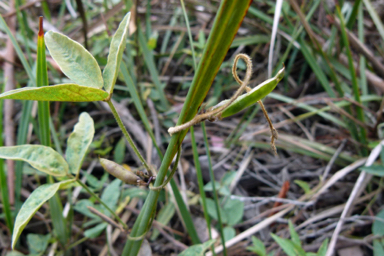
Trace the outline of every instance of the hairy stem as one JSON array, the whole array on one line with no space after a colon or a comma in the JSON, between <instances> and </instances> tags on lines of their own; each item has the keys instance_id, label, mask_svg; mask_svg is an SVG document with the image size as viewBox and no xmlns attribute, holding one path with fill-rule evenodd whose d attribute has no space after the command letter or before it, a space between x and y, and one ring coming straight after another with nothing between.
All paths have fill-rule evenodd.
<instances>
[{"instance_id":1,"label":"hairy stem","mask_svg":"<svg viewBox=\"0 0 384 256\"><path fill-rule=\"evenodd\" d=\"M111 100L110 98L107 102L118 124L125 137L137 156L138 156L140 160L146 169L149 173L152 173L151 169L143 157L134 143L131 137L127 131L116 109Z\"/></svg>"}]
</instances>

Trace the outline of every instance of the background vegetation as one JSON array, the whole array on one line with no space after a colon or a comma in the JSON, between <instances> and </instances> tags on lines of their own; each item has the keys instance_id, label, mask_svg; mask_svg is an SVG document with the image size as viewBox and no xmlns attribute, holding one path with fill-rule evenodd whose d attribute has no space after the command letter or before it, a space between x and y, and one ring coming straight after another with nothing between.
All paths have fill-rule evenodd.
<instances>
[{"instance_id":1,"label":"background vegetation","mask_svg":"<svg viewBox=\"0 0 384 256\"><path fill-rule=\"evenodd\" d=\"M355 255L384 255L382 193L384 166L382 119L384 80L384 46L383 5L381 1L289 1L253 1L222 64L220 59L209 60L220 68L202 107L207 108L231 97L238 86L231 72L234 57L239 53L247 53L253 60L251 88L273 76L285 64L285 76L277 87L263 102L279 135L276 156L270 148L269 127L258 104L218 122L196 125L185 137L174 180L159 194L155 219L141 246L143 255L180 253L188 248L193 256L208 250L229 255L283 255L311 255L308 253L350 255L347 250L352 250ZM147 162L157 171L169 144L173 145L167 130L176 123L206 46L221 1L31 1L14 0L0 3L0 12L5 21L0 23L0 59L2 66L0 77L3 91L36 85L30 78L36 73L38 17L44 16L44 30L59 31L87 48L102 68L106 65L111 38L126 13L131 11L128 41L112 98L125 126ZM60 191L36 213L21 235L15 251L10 252L14 219L23 202L39 185L51 182L49 178L23 162L0 162L1 202L0 247L5 255L122 255L139 246L137 242L129 242L114 216L97 202L96 194L130 229L142 219L137 217L149 193L148 188L125 184L106 173L99 163L98 157L110 159L131 170L143 170L143 166L121 133L107 103L99 101L89 103L51 102L49 111L52 118L48 119L53 149L63 156L66 151L67 140L82 112L89 113L95 124L95 135L80 172L80 178L88 187L69 187ZM2 125L0 145L38 144L49 145L37 118L43 116L35 101L5 101L1 105ZM65 83L69 81L47 52L48 84ZM216 47L220 47L229 27L222 26L220 34L212 39ZM243 77L246 67L241 61L237 72ZM212 66L207 65L206 73L214 73ZM11 41L10 32L14 33L16 41Z\"/></svg>"}]
</instances>

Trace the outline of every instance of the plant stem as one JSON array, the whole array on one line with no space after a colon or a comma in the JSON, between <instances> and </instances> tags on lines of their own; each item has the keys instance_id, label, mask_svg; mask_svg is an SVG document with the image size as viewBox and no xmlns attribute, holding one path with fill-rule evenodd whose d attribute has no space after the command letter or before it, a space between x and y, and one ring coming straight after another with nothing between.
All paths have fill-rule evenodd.
<instances>
[{"instance_id":1,"label":"plant stem","mask_svg":"<svg viewBox=\"0 0 384 256\"><path fill-rule=\"evenodd\" d=\"M126 230L127 230L128 226L122 221L118 215L103 202L96 194L92 191L80 180L76 180L86 191L94 197L95 197L97 201L105 207L116 219L124 228Z\"/></svg>"},{"instance_id":2,"label":"plant stem","mask_svg":"<svg viewBox=\"0 0 384 256\"><path fill-rule=\"evenodd\" d=\"M137 156L138 156L140 160L149 173L151 173L151 170L147 163L143 157L134 143L131 137L127 131L114 105L113 104L111 99L107 101L107 102L117 122L125 137Z\"/></svg>"}]
</instances>

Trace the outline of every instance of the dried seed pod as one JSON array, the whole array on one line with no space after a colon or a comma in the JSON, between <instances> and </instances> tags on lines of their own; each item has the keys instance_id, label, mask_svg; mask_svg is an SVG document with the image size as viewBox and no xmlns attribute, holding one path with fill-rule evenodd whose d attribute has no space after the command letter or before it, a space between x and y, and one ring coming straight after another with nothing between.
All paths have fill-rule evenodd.
<instances>
[{"instance_id":1,"label":"dried seed pod","mask_svg":"<svg viewBox=\"0 0 384 256\"><path fill-rule=\"evenodd\" d=\"M119 179L128 184L137 185L146 185L146 182L145 182L139 178L141 177L138 176L126 169L122 166L112 161L103 158L99 158L99 160L104 169L109 173L115 177Z\"/></svg>"}]
</instances>

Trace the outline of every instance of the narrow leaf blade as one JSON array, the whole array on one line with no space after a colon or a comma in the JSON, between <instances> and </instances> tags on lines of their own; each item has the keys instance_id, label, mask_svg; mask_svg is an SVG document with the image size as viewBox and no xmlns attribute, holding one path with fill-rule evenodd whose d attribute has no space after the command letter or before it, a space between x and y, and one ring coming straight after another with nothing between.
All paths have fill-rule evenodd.
<instances>
[{"instance_id":1,"label":"narrow leaf blade","mask_svg":"<svg viewBox=\"0 0 384 256\"><path fill-rule=\"evenodd\" d=\"M97 88L102 88L103 82L101 71L96 60L84 47L75 41L64 35L53 31L48 31L45 36L46 45L52 57L58 64L65 75L76 83L85 86Z\"/></svg>"},{"instance_id":2,"label":"narrow leaf blade","mask_svg":"<svg viewBox=\"0 0 384 256\"><path fill-rule=\"evenodd\" d=\"M21 146L0 147L0 158L24 161L28 163L33 167L40 171L57 177L61 176L65 176L68 172L69 168L67 163L61 155L54 150L52 148L40 145L19 145Z\"/></svg>"},{"instance_id":3,"label":"narrow leaf blade","mask_svg":"<svg viewBox=\"0 0 384 256\"><path fill-rule=\"evenodd\" d=\"M106 91L110 94L112 93L117 77L119 71L123 53L126 43L126 39L128 32L128 28L131 15L129 11L126 15L123 20L120 24L112 39L109 51L108 59L107 64L103 72L104 83L104 87Z\"/></svg>"},{"instance_id":4,"label":"narrow leaf blade","mask_svg":"<svg viewBox=\"0 0 384 256\"><path fill-rule=\"evenodd\" d=\"M82 112L79 118L79 122L75 125L74 130L71 134L68 139L68 144L66 152L66 157L69 167L70 172L74 174L78 173L80 169L85 156L90 145L93 139L95 131L94 126L94 121L87 112Z\"/></svg>"},{"instance_id":5,"label":"narrow leaf blade","mask_svg":"<svg viewBox=\"0 0 384 256\"><path fill-rule=\"evenodd\" d=\"M51 101L84 102L88 102L104 100L108 97L108 93L100 89L84 86L76 84L59 84L57 85L48 86L40 87L26 87L6 92L0 95L0 99L7 99L28 100L47 101Z\"/></svg>"},{"instance_id":6,"label":"narrow leaf blade","mask_svg":"<svg viewBox=\"0 0 384 256\"><path fill-rule=\"evenodd\" d=\"M74 181L75 180L67 180L59 183L45 184L39 187L35 190L32 193L25 202L21 208L16 218L15 222L14 231L12 237L12 247L13 249L21 233L29 221L41 206L48 200L62 187Z\"/></svg>"}]
</instances>

